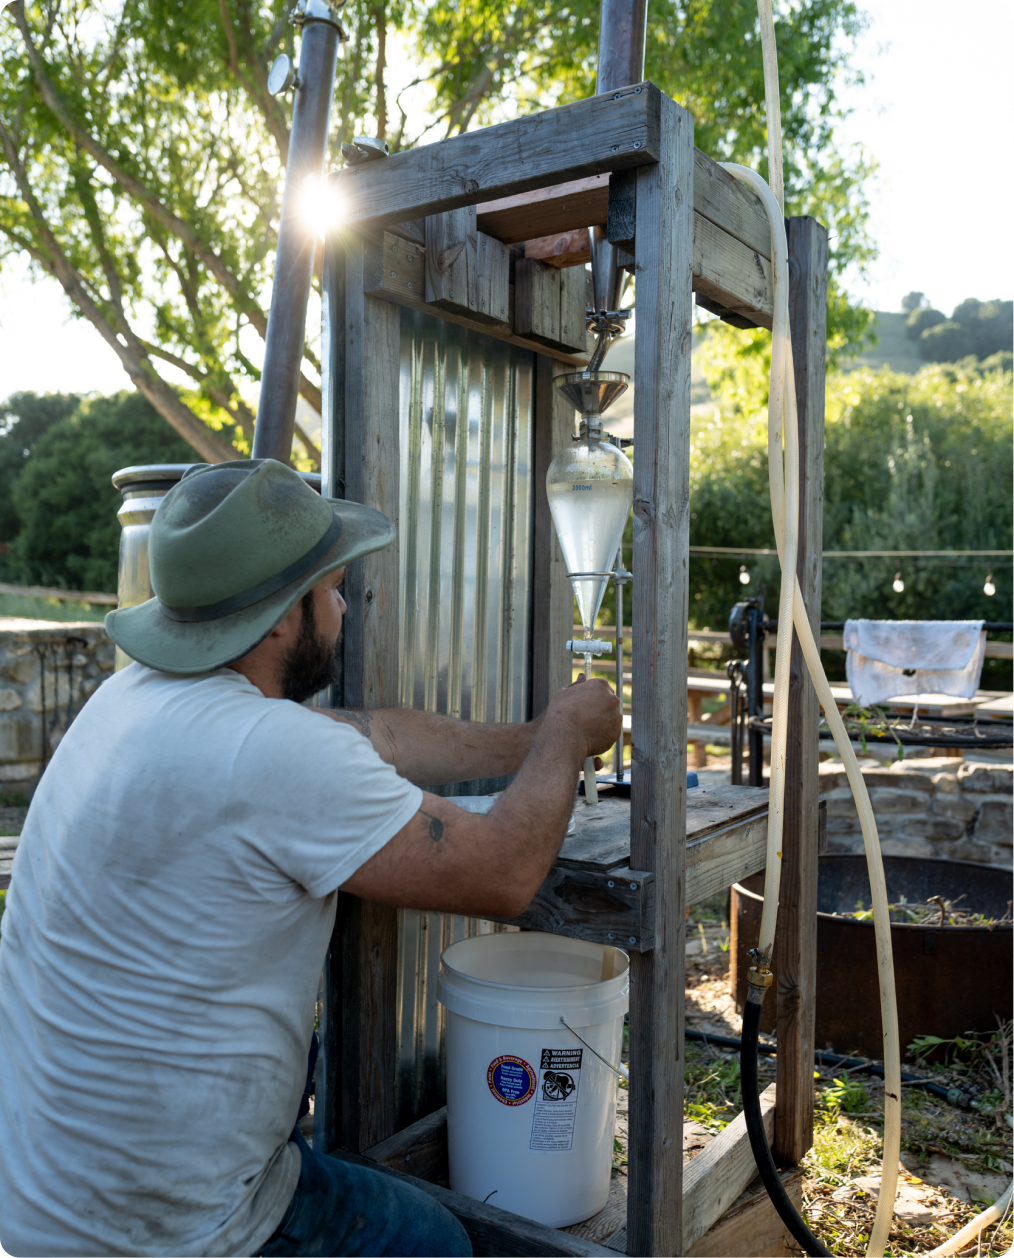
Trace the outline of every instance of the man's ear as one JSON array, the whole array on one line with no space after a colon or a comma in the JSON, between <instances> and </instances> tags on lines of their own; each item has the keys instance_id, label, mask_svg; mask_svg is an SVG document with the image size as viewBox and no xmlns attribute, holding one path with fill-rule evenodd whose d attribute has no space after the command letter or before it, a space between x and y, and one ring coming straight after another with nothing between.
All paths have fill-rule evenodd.
<instances>
[{"instance_id":1,"label":"man's ear","mask_svg":"<svg viewBox=\"0 0 1014 1258\"><path fill-rule=\"evenodd\" d=\"M302 616L302 603L300 599L290 611L271 632L270 637L283 638L298 635L301 626Z\"/></svg>"}]
</instances>

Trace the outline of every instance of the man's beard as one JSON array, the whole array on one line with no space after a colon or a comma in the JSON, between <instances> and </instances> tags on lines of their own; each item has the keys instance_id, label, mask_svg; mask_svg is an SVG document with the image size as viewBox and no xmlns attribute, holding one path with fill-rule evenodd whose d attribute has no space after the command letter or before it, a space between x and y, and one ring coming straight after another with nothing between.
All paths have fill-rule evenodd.
<instances>
[{"instance_id":1,"label":"man's beard","mask_svg":"<svg viewBox=\"0 0 1014 1258\"><path fill-rule=\"evenodd\" d=\"M340 668L339 646L340 636L330 643L320 636L316 622L313 590L302 598L302 621L298 639L284 659L281 678L284 697L301 705L338 679Z\"/></svg>"}]
</instances>

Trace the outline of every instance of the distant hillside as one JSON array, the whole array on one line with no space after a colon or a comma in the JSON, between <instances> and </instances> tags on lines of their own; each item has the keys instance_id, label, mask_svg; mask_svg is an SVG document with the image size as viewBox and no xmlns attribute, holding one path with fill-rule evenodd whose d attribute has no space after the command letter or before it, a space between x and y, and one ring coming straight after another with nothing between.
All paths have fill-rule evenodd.
<instances>
[{"instance_id":1,"label":"distant hillside","mask_svg":"<svg viewBox=\"0 0 1014 1258\"><path fill-rule=\"evenodd\" d=\"M867 352L854 359L842 364L843 370L848 371L860 368L879 368L887 365L892 371L913 374L928 364L918 356L916 341L906 338L906 324L908 317L907 313L875 312L876 317L873 330L877 338L877 344Z\"/></svg>"}]
</instances>

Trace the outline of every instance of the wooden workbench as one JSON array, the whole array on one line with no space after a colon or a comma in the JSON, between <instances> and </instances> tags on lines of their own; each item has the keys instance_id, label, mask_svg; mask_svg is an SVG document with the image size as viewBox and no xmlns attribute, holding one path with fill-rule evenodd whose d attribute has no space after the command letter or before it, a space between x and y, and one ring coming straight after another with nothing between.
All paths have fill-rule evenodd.
<instances>
[{"instance_id":1,"label":"wooden workbench","mask_svg":"<svg viewBox=\"0 0 1014 1258\"><path fill-rule=\"evenodd\" d=\"M588 806L580 795L575 805L575 833L565 840L550 875L524 914L502 922L622 947L625 951L646 952L655 947L655 875L630 867L630 798L603 790L598 806ZM694 788L687 790L686 875L686 903L694 904L722 891L743 878L764 868L768 795L767 789L725 785Z\"/></svg>"}]
</instances>

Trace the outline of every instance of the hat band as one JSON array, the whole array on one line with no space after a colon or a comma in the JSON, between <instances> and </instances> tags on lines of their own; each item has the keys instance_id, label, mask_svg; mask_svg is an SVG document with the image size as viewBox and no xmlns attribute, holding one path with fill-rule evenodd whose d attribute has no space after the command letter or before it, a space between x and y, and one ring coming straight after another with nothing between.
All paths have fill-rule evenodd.
<instances>
[{"instance_id":1,"label":"hat band","mask_svg":"<svg viewBox=\"0 0 1014 1258\"><path fill-rule=\"evenodd\" d=\"M327 531L313 547L291 565L255 586L214 604L188 608L170 607L159 599L159 611L173 621L188 623L204 622L223 618L251 606L276 592L310 570L331 548L342 534L342 519L335 514Z\"/></svg>"}]
</instances>

